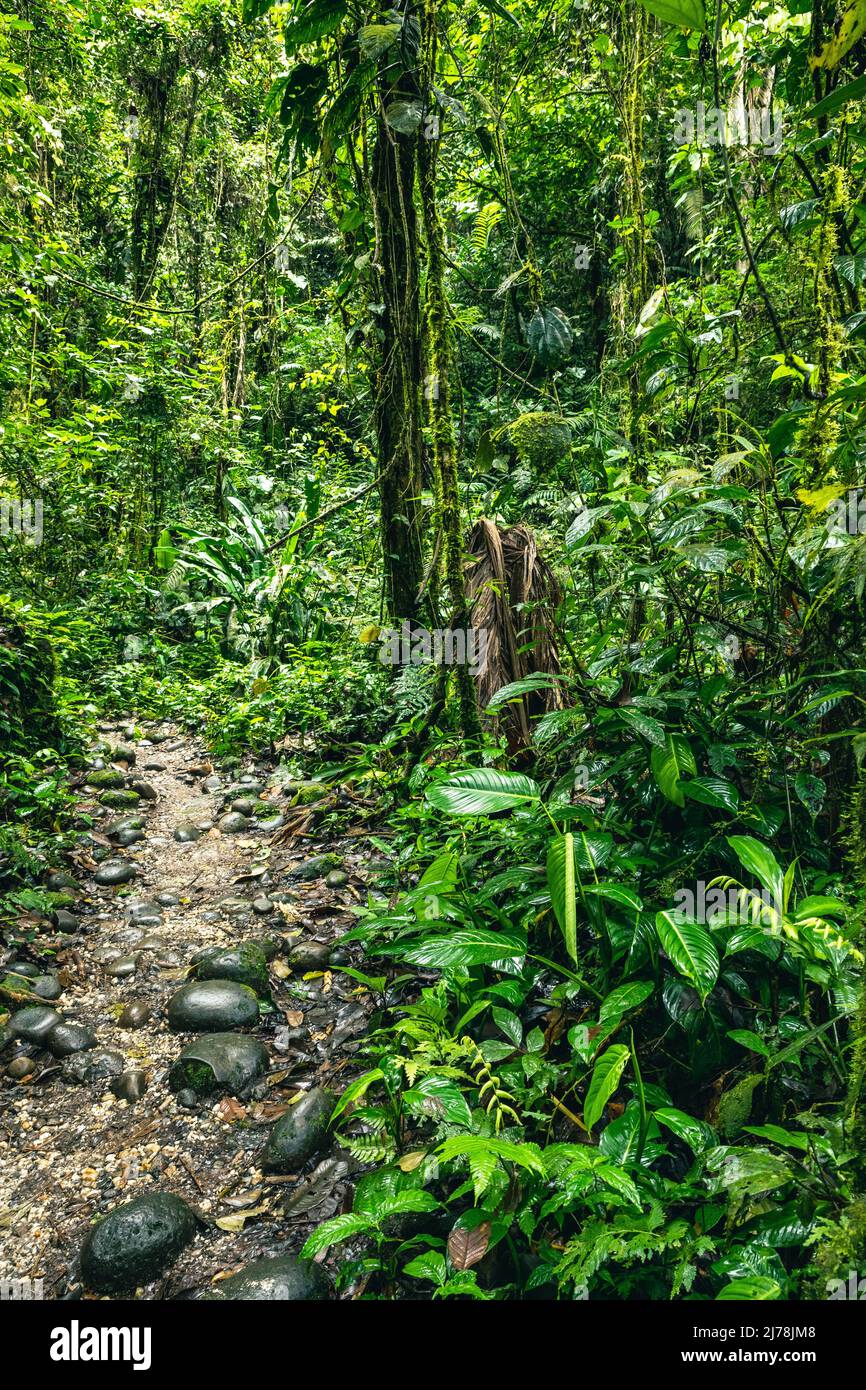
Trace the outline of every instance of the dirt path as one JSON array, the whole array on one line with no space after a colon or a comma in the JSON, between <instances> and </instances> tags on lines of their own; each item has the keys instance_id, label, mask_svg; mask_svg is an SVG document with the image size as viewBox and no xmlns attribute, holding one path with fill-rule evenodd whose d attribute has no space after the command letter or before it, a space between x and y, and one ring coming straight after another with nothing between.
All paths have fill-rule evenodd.
<instances>
[{"instance_id":1,"label":"dirt path","mask_svg":"<svg viewBox=\"0 0 866 1390\"><path fill-rule=\"evenodd\" d=\"M343 1081L373 1004L349 977L327 970L327 948L355 922L348 909L361 898L351 857L338 846L301 841L280 848L260 826L227 835L216 825L227 784L243 776L267 783L269 770L252 766L219 775L190 775L189 768L207 762L204 747L166 727L144 731L130 775L146 779L157 795L134 812L145 820L145 840L109 855L136 866L134 882L118 888L95 885L96 860L73 862L80 930L67 936L48 929L10 959L53 964L64 990L52 1008L95 1031L98 1046L64 1061L31 1044L17 1046L35 1067L24 1079L7 1076L0 1080L0 1278L42 1279L46 1299L82 1294L75 1261L91 1221L130 1197L161 1190L186 1198L209 1223L161 1281L145 1290L144 1297L181 1297L255 1258L298 1250L312 1226L344 1207L349 1166L341 1149L320 1153L301 1175L263 1176L258 1162L271 1124L312 1086ZM197 950L267 938L274 1012L264 1013L254 1031L268 1049L269 1074L238 1097L209 1097L188 1108L168 1086L168 1070L192 1035L170 1031L164 1005L185 981ZM75 1082L69 1072L98 1060L103 1049L119 1055L104 1066L145 1072L146 1092L134 1103L115 1097L116 1076ZM296 870L325 849L338 852L349 877L346 884L331 890L319 876L301 882ZM291 951L300 944L319 944L319 969L292 968ZM150 1013L139 1026L121 1026L119 1015L130 1004ZM288 804L279 785L270 782L263 791L276 813ZM179 824L200 826L200 839L180 844L172 837ZM96 854L108 853L103 821L97 828ZM82 804L93 807L97 793L83 793ZM105 731L112 745L123 732ZM269 893L287 900L268 906ZM350 841L355 856L364 841Z\"/></svg>"}]
</instances>

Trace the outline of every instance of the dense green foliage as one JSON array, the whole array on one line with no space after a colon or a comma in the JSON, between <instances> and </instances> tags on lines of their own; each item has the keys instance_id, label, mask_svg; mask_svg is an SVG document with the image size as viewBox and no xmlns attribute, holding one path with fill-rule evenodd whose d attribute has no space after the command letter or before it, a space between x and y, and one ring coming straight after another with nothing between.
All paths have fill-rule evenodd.
<instances>
[{"instance_id":1,"label":"dense green foliage","mask_svg":"<svg viewBox=\"0 0 866 1390\"><path fill-rule=\"evenodd\" d=\"M268 752L362 794L379 875L354 927L380 1008L333 1123L364 1167L352 1211L320 1226L307 1253L347 1241L341 1280L373 1297L813 1298L866 1261L866 1011L861 982L866 856L865 430L866 4L627 0L364 4L357 0L21 1L0 18L0 120L9 162L0 191L0 594L0 857L10 914L54 835L70 835L60 777L98 713L168 714L205 731L216 753ZM485 613L490 669L381 662L380 633L389 623L462 628ZM483 517L517 550L509 584L469 532ZM354 814L338 805L315 828L338 837Z\"/></svg>"}]
</instances>

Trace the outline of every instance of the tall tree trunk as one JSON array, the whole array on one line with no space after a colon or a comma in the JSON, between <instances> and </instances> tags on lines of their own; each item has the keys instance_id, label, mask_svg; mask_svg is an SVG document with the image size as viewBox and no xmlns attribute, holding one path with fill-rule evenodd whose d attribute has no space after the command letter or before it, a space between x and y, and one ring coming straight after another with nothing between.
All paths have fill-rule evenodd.
<instances>
[{"instance_id":1,"label":"tall tree trunk","mask_svg":"<svg viewBox=\"0 0 866 1390\"><path fill-rule=\"evenodd\" d=\"M414 138L392 130L380 113L371 172L371 186L376 234L374 263L382 306L374 411L378 464L386 606L393 618L417 620L423 567L422 450L420 391L421 359L418 229L413 197L416 159Z\"/></svg>"},{"instance_id":2,"label":"tall tree trunk","mask_svg":"<svg viewBox=\"0 0 866 1390\"><path fill-rule=\"evenodd\" d=\"M438 521L443 543L446 581L451 608L451 625L456 631L468 629L470 619L463 572L463 546L457 468L456 436L451 406L451 382L453 370L453 352L445 288L445 236L438 208L436 174L439 139L428 137L428 128L438 130L436 121L424 123L418 138L418 177L427 253L425 322L427 359L430 370L429 398L437 494ZM436 68L438 0L424 0L421 60L422 89L428 114L436 110L433 90ZM474 678L466 663L456 667L462 729L467 738L477 738L481 734Z\"/></svg>"}]
</instances>

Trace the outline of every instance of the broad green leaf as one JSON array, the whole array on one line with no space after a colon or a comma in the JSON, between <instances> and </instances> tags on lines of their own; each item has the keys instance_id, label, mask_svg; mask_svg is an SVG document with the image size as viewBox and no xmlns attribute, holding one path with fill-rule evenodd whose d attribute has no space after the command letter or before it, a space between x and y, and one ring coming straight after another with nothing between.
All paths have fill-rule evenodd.
<instances>
[{"instance_id":1,"label":"broad green leaf","mask_svg":"<svg viewBox=\"0 0 866 1390\"><path fill-rule=\"evenodd\" d=\"M655 719L631 707L622 707L617 710L618 716L626 725L640 734L653 745L661 748L665 746L666 734L662 725Z\"/></svg>"},{"instance_id":2,"label":"broad green leaf","mask_svg":"<svg viewBox=\"0 0 866 1390\"><path fill-rule=\"evenodd\" d=\"M286 56L291 57L304 45L316 41L334 31L345 17L347 9L345 0L313 0L312 4L307 4L299 14L288 22L284 34Z\"/></svg>"},{"instance_id":3,"label":"broad green leaf","mask_svg":"<svg viewBox=\"0 0 866 1390\"><path fill-rule=\"evenodd\" d=\"M583 1117L587 1130L591 1131L601 1116L608 1101L617 1088L630 1056L629 1048L621 1044L613 1044L600 1056L596 1062L584 1105Z\"/></svg>"},{"instance_id":4,"label":"broad green leaf","mask_svg":"<svg viewBox=\"0 0 866 1390\"><path fill-rule=\"evenodd\" d=\"M466 968L524 956L528 947L525 934L514 928L498 930L468 927L448 934L431 935L411 945L388 948L387 953L397 954L400 959L423 968L449 970L461 967ZM385 948L380 948L380 953L386 953Z\"/></svg>"},{"instance_id":5,"label":"broad green leaf","mask_svg":"<svg viewBox=\"0 0 866 1390\"><path fill-rule=\"evenodd\" d=\"M599 896L635 912L641 912L643 908L643 902L634 891L620 884L608 883L597 883L584 886L584 894L590 896Z\"/></svg>"},{"instance_id":6,"label":"broad green leaf","mask_svg":"<svg viewBox=\"0 0 866 1390\"><path fill-rule=\"evenodd\" d=\"M345 1213L322 1223L310 1236L300 1252L303 1259L310 1259L354 1235L370 1230L374 1223L370 1217L360 1213Z\"/></svg>"},{"instance_id":7,"label":"broad green leaf","mask_svg":"<svg viewBox=\"0 0 866 1390\"><path fill-rule=\"evenodd\" d=\"M472 1120L470 1109L456 1081L450 1078L435 1074L429 1074L419 1080L415 1086L404 1092L403 1099L412 1113L425 1115L436 1120L441 1120L469 1128Z\"/></svg>"},{"instance_id":8,"label":"broad green leaf","mask_svg":"<svg viewBox=\"0 0 866 1390\"><path fill-rule=\"evenodd\" d=\"M576 918L576 876L574 836L570 833L555 836L549 847L547 858L547 881L554 913L563 935L567 952L573 961L577 963Z\"/></svg>"},{"instance_id":9,"label":"broad green leaf","mask_svg":"<svg viewBox=\"0 0 866 1390\"><path fill-rule=\"evenodd\" d=\"M672 1107L663 1107L653 1110L653 1117L687 1144L696 1155L716 1145L718 1141L712 1127L703 1120L690 1116L684 1112Z\"/></svg>"},{"instance_id":10,"label":"broad green leaf","mask_svg":"<svg viewBox=\"0 0 866 1390\"><path fill-rule=\"evenodd\" d=\"M449 779L428 788L426 798L431 805L450 814L463 815L493 814L497 812L537 801L540 796L540 789L533 779L521 773L497 771L493 769L475 769L451 775Z\"/></svg>"},{"instance_id":11,"label":"broad green leaf","mask_svg":"<svg viewBox=\"0 0 866 1390\"><path fill-rule=\"evenodd\" d=\"M739 807L739 792L735 785L729 781L720 777L710 776L699 776L681 784L683 792L692 799L709 806L728 810L735 814Z\"/></svg>"},{"instance_id":12,"label":"broad green leaf","mask_svg":"<svg viewBox=\"0 0 866 1390\"><path fill-rule=\"evenodd\" d=\"M663 910L656 915L656 928L661 946L675 967L695 988L703 1001L716 982L719 969L719 957L713 938L705 927L698 923L681 919L677 914Z\"/></svg>"},{"instance_id":13,"label":"broad green leaf","mask_svg":"<svg viewBox=\"0 0 866 1390\"><path fill-rule=\"evenodd\" d=\"M645 9L665 23L702 32L706 32L707 24L704 0L639 0Z\"/></svg>"},{"instance_id":14,"label":"broad green leaf","mask_svg":"<svg viewBox=\"0 0 866 1390\"><path fill-rule=\"evenodd\" d=\"M599 1022L604 1021L609 1018L621 1016L630 1010L637 1007L647 999L652 994L655 987L652 982L644 981L634 981L617 987L606 996L599 1009Z\"/></svg>"},{"instance_id":15,"label":"broad green leaf","mask_svg":"<svg viewBox=\"0 0 866 1390\"><path fill-rule=\"evenodd\" d=\"M767 1058L772 1057L772 1051L760 1036L749 1030L743 1029L728 1030L728 1035L731 1039L747 1049Z\"/></svg>"},{"instance_id":16,"label":"broad green leaf","mask_svg":"<svg viewBox=\"0 0 866 1390\"><path fill-rule=\"evenodd\" d=\"M835 69L843 58L866 31L866 0L850 0L848 5L836 27L834 34L827 40L819 55L809 58L810 68L821 67L828 71Z\"/></svg>"},{"instance_id":17,"label":"broad green leaf","mask_svg":"<svg viewBox=\"0 0 866 1390\"><path fill-rule=\"evenodd\" d=\"M761 885L771 893L775 902L780 905L783 901L784 887L784 876L781 868L771 850L759 841L749 836L732 836L727 838L727 842L734 851L743 867L756 876Z\"/></svg>"},{"instance_id":18,"label":"broad green leaf","mask_svg":"<svg viewBox=\"0 0 866 1390\"><path fill-rule=\"evenodd\" d=\"M754 1275L733 1280L724 1286L717 1296L717 1301L773 1301L781 1298L781 1288L777 1281L767 1276Z\"/></svg>"},{"instance_id":19,"label":"broad green leaf","mask_svg":"<svg viewBox=\"0 0 866 1390\"><path fill-rule=\"evenodd\" d=\"M553 688L560 682L557 677L541 673L533 673L521 679L501 687L491 698L486 707L488 712L494 712L498 710L504 705L520 698L526 694Z\"/></svg>"},{"instance_id":20,"label":"broad green leaf","mask_svg":"<svg viewBox=\"0 0 866 1390\"><path fill-rule=\"evenodd\" d=\"M696 772L696 763L688 741L681 733L668 733L663 747L653 747L651 754L651 767L657 783L664 796L679 807L683 807L685 803L681 780L685 776L693 776Z\"/></svg>"}]
</instances>

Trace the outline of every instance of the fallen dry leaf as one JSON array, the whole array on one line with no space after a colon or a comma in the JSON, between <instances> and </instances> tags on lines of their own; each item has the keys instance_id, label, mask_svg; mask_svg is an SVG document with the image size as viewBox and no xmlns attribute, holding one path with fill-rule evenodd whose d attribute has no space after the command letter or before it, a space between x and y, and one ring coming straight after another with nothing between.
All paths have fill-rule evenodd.
<instances>
[{"instance_id":1,"label":"fallen dry leaf","mask_svg":"<svg viewBox=\"0 0 866 1390\"><path fill-rule=\"evenodd\" d=\"M232 1123L245 1118L247 1113L246 1108L237 1101L229 1097L227 1097L219 1102L216 1112L219 1119L227 1123Z\"/></svg>"},{"instance_id":2,"label":"fallen dry leaf","mask_svg":"<svg viewBox=\"0 0 866 1390\"><path fill-rule=\"evenodd\" d=\"M455 1270L465 1271L482 1259L488 1248L491 1231L491 1222L485 1221L472 1230L461 1227L454 1227L448 1236L447 1247L448 1256Z\"/></svg>"}]
</instances>

